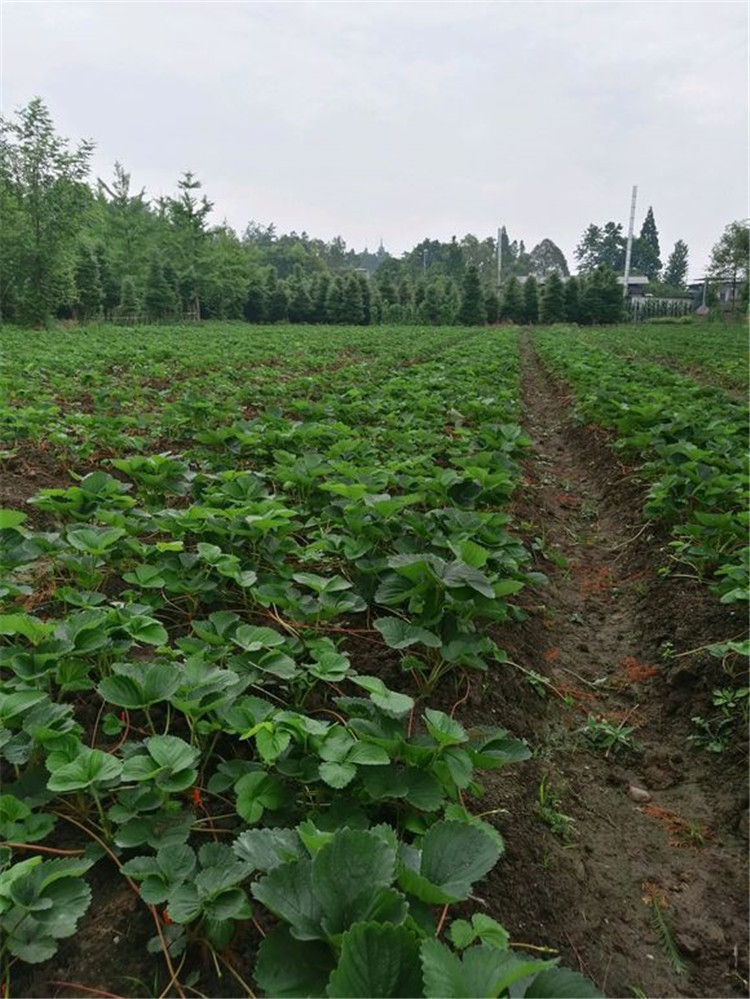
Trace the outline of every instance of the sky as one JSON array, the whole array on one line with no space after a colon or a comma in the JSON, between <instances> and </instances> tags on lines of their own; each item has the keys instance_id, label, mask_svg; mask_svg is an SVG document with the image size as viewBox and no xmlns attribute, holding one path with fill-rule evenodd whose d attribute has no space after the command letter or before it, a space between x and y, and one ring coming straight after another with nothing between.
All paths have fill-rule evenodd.
<instances>
[{"instance_id":1,"label":"sky","mask_svg":"<svg viewBox=\"0 0 750 999\"><path fill-rule=\"evenodd\" d=\"M60 135L96 141L91 173L109 179L118 160L152 197L174 193L181 172L194 171L215 207L214 222L226 219L240 234L250 220L327 239L339 234L355 249L385 247L397 256L423 239L495 235L500 224L529 248L545 237L557 243L574 266L574 250L588 224L614 220L627 229L632 186L638 184L637 233L649 204L654 208L664 262L677 238L689 243L691 277L699 277L726 224L748 216L748 4L743 0L626 0L512 0L508 2L386 2L182 2L89 2L2 0L2 114L7 117L37 94L46 101Z\"/></svg>"}]
</instances>

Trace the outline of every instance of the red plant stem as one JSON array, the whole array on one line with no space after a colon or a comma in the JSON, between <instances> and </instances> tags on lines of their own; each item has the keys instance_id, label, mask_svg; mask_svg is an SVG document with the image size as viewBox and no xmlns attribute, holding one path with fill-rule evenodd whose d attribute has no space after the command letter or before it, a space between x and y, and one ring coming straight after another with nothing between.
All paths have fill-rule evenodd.
<instances>
[{"instance_id":1,"label":"red plant stem","mask_svg":"<svg viewBox=\"0 0 750 999\"><path fill-rule=\"evenodd\" d=\"M154 905L147 905L154 921L167 968L172 980L181 999L186 999L176 975L164 936L162 931L160 918ZM118 868L122 867L119 858L100 837L85 825L72 817L61 812L55 812L54 814L75 825L96 841L105 851ZM129 876L124 875L128 884L139 899L141 898L140 892L134 881Z\"/></svg>"},{"instance_id":2,"label":"red plant stem","mask_svg":"<svg viewBox=\"0 0 750 999\"><path fill-rule=\"evenodd\" d=\"M464 674L466 681L466 691L462 698L459 699L453 706L450 712L450 717L453 718L457 709L466 702L470 694L471 688L470 680L466 674Z\"/></svg>"},{"instance_id":3,"label":"red plant stem","mask_svg":"<svg viewBox=\"0 0 750 999\"><path fill-rule=\"evenodd\" d=\"M104 990L94 989L83 985L79 983L54 980L48 980L48 984L60 987L79 990L95 996L104 997L107 999L124 999L122 997Z\"/></svg>"},{"instance_id":4,"label":"red plant stem","mask_svg":"<svg viewBox=\"0 0 750 999\"><path fill-rule=\"evenodd\" d=\"M449 908L449 904L445 904L442 910L441 914L435 934L435 938L439 937L443 927L447 914Z\"/></svg>"},{"instance_id":5,"label":"red plant stem","mask_svg":"<svg viewBox=\"0 0 750 999\"><path fill-rule=\"evenodd\" d=\"M0 846L18 850L31 850L58 856L80 856L84 854L85 850L72 850L47 847L35 844L8 842L1 842Z\"/></svg>"},{"instance_id":6,"label":"red plant stem","mask_svg":"<svg viewBox=\"0 0 750 999\"><path fill-rule=\"evenodd\" d=\"M122 710L125 717L125 723L123 733L115 746L107 750L108 753L112 754L117 752L127 739L131 731L130 718L129 712L125 709Z\"/></svg>"}]
</instances>

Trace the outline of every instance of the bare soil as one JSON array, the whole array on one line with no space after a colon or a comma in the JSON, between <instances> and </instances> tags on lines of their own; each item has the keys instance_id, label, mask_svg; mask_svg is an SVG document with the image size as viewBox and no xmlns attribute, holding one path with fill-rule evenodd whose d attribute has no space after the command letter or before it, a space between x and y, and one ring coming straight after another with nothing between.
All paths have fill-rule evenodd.
<instances>
[{"instance_id":1,"label":"bare soil","mask_svg":"<svg viewBox=\"0 0 750 999\"><path fill-rule=\"evenodd\" d=\"M747 768L743 745L714 757L688 743L693 715L709 712L711 687L728 684L718 661L704 652L683 656L683 652L742 633L744 620L720 605L702 585L658 576L655 569L665 562L665 538L642 530L643 482L609 448L606 432L572 422L567 391L547 374L528 342L524 349L523 397L525 429L534 440L534 455L527 462L515 514L531 542L539 537L537 563L550 581L527 596L528 621L502 630L497 639L518 666L542 674L553 687L543 699L523 672L509 665L469 712L477 723L491 717L531 741L535 754L529 762L487 778L483 803L506 838L507 852L480 892L489 912L507 926L514 941L553 947L611 996L726 996L747 996ZM616 751L593 748L581 731L590 716L635 729L625 745ZM657 905L686 968L678 974L664 950L653 918ZM539 804L542 787L548 809L545 819Z\"/></svg>"}]
</instances>

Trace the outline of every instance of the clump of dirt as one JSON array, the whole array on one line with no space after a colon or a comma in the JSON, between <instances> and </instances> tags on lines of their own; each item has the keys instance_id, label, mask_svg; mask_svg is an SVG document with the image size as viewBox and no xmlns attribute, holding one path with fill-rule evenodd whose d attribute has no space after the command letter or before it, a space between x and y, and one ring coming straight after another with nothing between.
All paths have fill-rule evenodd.
<instances>
[{"instance_id":1,"label":"clump of dirt","mask_svg":"<svg viewBox=\"0 0 750 999\"><path fill-rule=\"evenodd\" d=\"M668 539L667 533L643 529L644 482L610 447L610 434L571 421L569 392L550 377L526 343L523 380L526 430L535 443L514 514L550 583L525 594L528 621L499 630L496 639L520 668L508 665L486 691L481 707L470 708L468 714L487 721L487 712L529 740L535 751L529 762L485 778L482 804L506 838L507 853L487 880L482 896L488 911L506 925L516 942L553 947L611 996L631 995L637 989L650 996L742 996L747 994L747 844L741 829L747 806L745 754L741 745L717 758L695 748L687 738L696 731L690 719L707 705L711 688L722 680L720 662L705 654L680 654L739 633L742 622L701 585L657 575ZM685 969L679 971L666 953L653 899ZM535 673L547 679L546 698L541 700Z\"/></svg>"}]
</instances>

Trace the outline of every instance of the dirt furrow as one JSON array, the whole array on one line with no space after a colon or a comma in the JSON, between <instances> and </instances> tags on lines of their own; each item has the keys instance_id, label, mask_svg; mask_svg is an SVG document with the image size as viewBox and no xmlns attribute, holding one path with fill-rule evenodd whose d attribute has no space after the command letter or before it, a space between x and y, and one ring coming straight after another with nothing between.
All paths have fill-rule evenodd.
<instances>
[{"instance_id":1,"label":"dirt furrow","mask_svg":"<svg viewBox=\"0 0 750 999\"><path fill-rule=\"evenodd\" d=\"M683 580L664 580L655 573L664 542L644 531L640 512L644 489L633 470L621 464L602 433L573 421L567 394L543 369L529 341L523 345L524 426L534 443L515 516L550 583L531 594L526 622L503 630L496 638L522 670L509 667L481 702L518 734L526 735L535 748L534 759L486 784L509 850L494 876L487 903L516 939L559 948L566 962L588 974L609 996L741 996L747 994L747 921L746 764L741 748L716 759L689 744L693 716L716 681L716 660L674 656L681 650L736 633L743 626L702 589Z\"/></svg>"}]
</instances>

